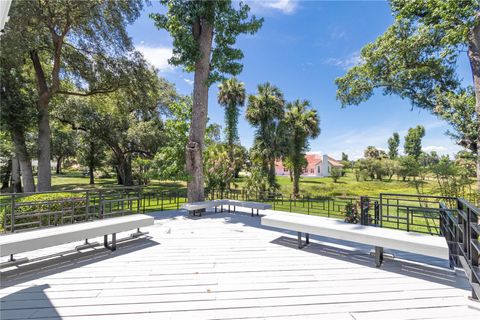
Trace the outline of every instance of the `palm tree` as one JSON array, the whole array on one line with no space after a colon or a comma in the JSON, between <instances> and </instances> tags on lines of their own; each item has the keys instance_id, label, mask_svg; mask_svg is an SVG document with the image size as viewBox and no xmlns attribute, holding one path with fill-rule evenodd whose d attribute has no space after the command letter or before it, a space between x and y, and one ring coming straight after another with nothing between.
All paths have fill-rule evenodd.
<instances>
[{"instance_id":1,"label":"palm tree","mask_svg":"<svg viewBox=\"0 0 480 320\"><path fill-rule=\"evenodd\" d=\"M285 102L282 93L278 87L274 86L267 82L258 86L257 95L249 95L246 114L246 118L257 130L255 136L255 141L253 150L255 155L258 157L262 164L262 170L264 174L268 175L268 180L271 188L276 186L275 171L275 159L281 156L282 145L281 140L285 137L282 133L283 127L282 121L284 114L284 108Z\"/></svg>"},{"instance_id":2,"label":"palm tree","mask_svg":"<svg viewBox=\"0 0 480 320\"><path fill-rule=\"evenodd\" d=\"M239 140L237 127L239 112L239 108L244 105L246 96L244 84L243 82L239 82L236 78L231 78L219 85L218 102L221 105L225 108L225 118L226 124L225 131L228 148L228 154L230 163L234 164L234 146Z\"/></svg>"},{"instance_id":3,"label":"palm tree","mask_svg":"<svg viewBox=\"0 0 480 320\"><path fill-rule=\"evenodd\" d=\"M298 196L299 192L299 182L301 173L305 166L305 154L308 149L308 139L315 138L320 134L320 128L319 126L320 120L317 114L316 110L309 109L311 103L307 100L295 100L295 101L287 105L284 121L287 132L287 147L285 160L290 163L293 176L293 192L294 196Z\"/></svg>"}]
</instances>

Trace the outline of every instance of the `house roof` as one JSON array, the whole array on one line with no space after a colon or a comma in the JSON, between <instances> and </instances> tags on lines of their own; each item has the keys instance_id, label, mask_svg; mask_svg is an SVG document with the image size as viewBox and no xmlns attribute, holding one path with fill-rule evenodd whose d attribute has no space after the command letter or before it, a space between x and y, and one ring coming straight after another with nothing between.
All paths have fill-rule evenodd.
<instances>
[{"instance_id":1,"label":"house roof","mask_svg":"<svg viewBox=\"0 0 480 320\"><path fill-rule=\"evenodd\" d=\"M323 155L319 154L307 154L305 157L307 161L307 168L316 167L314 166L321 165L321 164L323 160ZM336 167L343 167L343 166L340 161L328 156L328 161L331 166ZM278 159L275 163L276 170L279 171L283 171L284 166L282 161Z\"/></svg>"}]
</instances>

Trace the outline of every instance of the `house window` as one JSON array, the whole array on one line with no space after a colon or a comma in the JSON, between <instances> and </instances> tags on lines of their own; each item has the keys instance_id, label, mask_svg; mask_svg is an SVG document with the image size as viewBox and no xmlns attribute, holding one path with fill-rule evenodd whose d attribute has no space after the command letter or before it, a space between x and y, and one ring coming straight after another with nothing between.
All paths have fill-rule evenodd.
<instances>
[{"instance_id":1,"label":"house window","mask_svg":"<svg viewBox=\"0 0 480 320\"><path fill-rule=\"evenodd\" d=\"M320 175L321 171L321 167L319 166L317 166L317 173L319 173Z\"/></svg>"},{"instance_id":2,"label":"house window","mask_svg":"<svg viewBox=\"0 0 480 320\"><path fill-rule=\"evenodd\" d=\"M288 172L288 169L285 167L283 167L283 171L286 172Z\"/></svg>"},{"instance_id":3,"label":"house window","mask_svg":"<svg viewBox=\"0 0 480 320\"><path fill-rule=\"evenodd\" d=\"M314 173L314 169L312 168L310 171L311 175L312 174Z\"/></svg>"},{"instance_id":4,"label":"house window","mask_svg":"<svg viewBox=\"0 0 480 320\"><path fill-rule=\"evenodd\" d=\"M330 166L328 166L328 173L330 173Z\"/></svg>"}]
</instances>

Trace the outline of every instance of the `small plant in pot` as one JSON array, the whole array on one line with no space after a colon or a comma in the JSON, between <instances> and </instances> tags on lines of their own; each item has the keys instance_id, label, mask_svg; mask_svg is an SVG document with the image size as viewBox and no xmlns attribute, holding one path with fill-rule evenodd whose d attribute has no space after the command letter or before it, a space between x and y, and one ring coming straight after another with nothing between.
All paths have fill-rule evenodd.
<instances>
[{"instance_id":1,"label":"small plant in pot","mask_svg":"<svg viewBox=\"0 0 480 320\"><path fill-rule=\"evenodd\" d=\"M356 203L347 203L345 207L345 212L344 217L345 215L344 221L348 223L350 223L357 224L359 221L359 214L358 210L357 205Z\"/></svg>"}]
</instances>

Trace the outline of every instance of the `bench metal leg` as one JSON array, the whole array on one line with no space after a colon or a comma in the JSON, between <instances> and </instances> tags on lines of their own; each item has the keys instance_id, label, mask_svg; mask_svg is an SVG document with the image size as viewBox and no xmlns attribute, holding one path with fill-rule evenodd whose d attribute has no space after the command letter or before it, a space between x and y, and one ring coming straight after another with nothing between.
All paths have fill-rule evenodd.
<instances>
[{"instance_id":1,"label":"bench metal leg","mask_svg":"<svg viewBox=\"0 0 480 320\"><path fill-rule=\"evenodd\" d=\"M380 267L382 265L383 261L383 251L384 251L383 247L379 247L377 245L375 248L375 263L376 267Z\"/></svg>"},{"instance_id":2,"label":"bench metal leg","mask_svg":"<svg viewBox=\"0 0 480 320\"><path fill-rule=\"evenodd\" d=\"M259 209L257 209L257 216L259 216Z\"/></svg>"},{"instance_id":3,"label":"bench metal leg","mask_svg":"<svg viewBox=\"0 0 480 320\"><path fill-rule=\"evenodd\" d=\"M307 233L305 233L305 243L302 243L302 234L301 232L297 232L298 244L298 248L301 249L309 244L309 234Z\"/></svg>"},{"instance_id":4,"label":"bench metal leg","mask_svg":"<svg viewBox=\"0 0 480 320\"><path fill-rule=\"evenodd\" d=\"M11 254L8 261L0 263L0 269L9 267L13 266L17 266L29 262L29 259L26 257L18 259L15 259L13 255L14 254Z\"/></svg>"},{"instance_id":5,"label":"bench metal leg","mask_svg":"<svg viewBox=\"0 0 480 320\"><path fill-rule=\"evenodd\" d=\"M100 244L97 242L89 242L88 238L87 240L86 238L84 244L76 246L75 249L76 250L78 251L89 248L92 248Z\"/></svg>"},{"instance_id":6,"label":"bench metal leg","mask_svg":"<svg viewBox=\"0 0 480 320\"><path fill-rule=\"evenodd\" d=\"M254 210L252 207L251 211L251 215L253 218L254 214Z\"/></svg>"},{"instance_id":7,"label":"bench metal leg","mask_svg":"<svg viewBox=\"0 0 480 320\"><path fill-rule=\"evenodd\" d=\"M108 243L108 235L104 235L104 247L112 251L115 251L116 249L116 233L113 233L112 236L112 241L110 245Z\"/></svg>"},{"instance_id":8,"label":"bench metal leg","mask_svg":"<svg viewBox=\"0 0 480 320\"><path fill-rule=\"evenodd\" d=\"M135 232L130 235L132 238L136 238L141 236L144 235L149 234L149 232L143 232L139 229L141 228L137 228L137 231Z\"/></svg>"}]
</instances>

